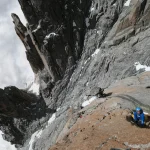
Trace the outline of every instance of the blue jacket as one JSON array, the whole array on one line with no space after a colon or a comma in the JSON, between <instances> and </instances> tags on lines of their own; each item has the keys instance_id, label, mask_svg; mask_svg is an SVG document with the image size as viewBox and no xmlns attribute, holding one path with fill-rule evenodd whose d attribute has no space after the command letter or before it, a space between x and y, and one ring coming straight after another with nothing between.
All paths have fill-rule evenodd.
<instances>
[{"instance_id":1,"label":"blue jacket","mask_svg":"<svg viewBox=\"0 0 150 150\"><path fill-rule=\"evenodd\" d=\"M145 120L145 116L143 112L143 111L142 109L140 114L139 114L136 112L134 112L134 120L136 121L140 121L143 126Z\"/></svg>"}]
</instances>

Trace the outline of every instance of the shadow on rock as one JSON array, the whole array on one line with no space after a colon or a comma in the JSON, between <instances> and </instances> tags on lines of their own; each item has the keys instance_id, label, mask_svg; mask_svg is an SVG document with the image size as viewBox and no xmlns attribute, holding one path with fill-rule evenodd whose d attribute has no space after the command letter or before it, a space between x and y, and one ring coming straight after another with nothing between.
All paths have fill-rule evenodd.
<instances>
[{"instance_id":1,"label":"shadow on rock","mask_svg":"<svg viewBox=\"0 0 150 150\"><path fill-rule=\"evenodd\" d=\"M112 92L106 94L104 93L104 89L99 87L95 87L89 91L88 90L86 95L89 96L97 96L99 98L104 98L112 95Z\"/></svg>"},{"instance_id":2,"label":"shadow on rock","mask_svg":"<svg viewBox=\"0 0 150 150\"><path fill-rule=\"evenodd\" d=\"M108 97L112 95L112 92L106 94L104 92L103 97L103 98Z\"/></svg>"}]
</instances>

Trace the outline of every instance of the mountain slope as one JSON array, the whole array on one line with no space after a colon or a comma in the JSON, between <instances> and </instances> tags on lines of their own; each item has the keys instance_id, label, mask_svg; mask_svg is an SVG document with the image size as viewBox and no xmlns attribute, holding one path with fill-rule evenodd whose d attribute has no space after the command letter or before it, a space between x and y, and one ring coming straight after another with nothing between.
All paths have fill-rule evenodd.
<instances>
[{"instance_id":1,"label":"mountain slope","mask_svg":"<svg viewBox=\"0 0 150 150\"><path fill-rule=\"evenodd\" d=\"M130 149L150 150L150 143L149 138L150 132L149 127L150 129L150 117L147 123L147 128L140 128L136 126L133 122L130 122L131 110L138 106L142 106L143 110L150 113L150 106L148 106L149 102L150 94L149 96L150 90L147 86L149 82L150 76L150 72L146 72L137 76L133 76L123 80L119 81L111 86L104 91L107 93L112 93L112 95L106 98L99 98L97 99L89 105L74 114L71 107L68 113L72 113L71 120L77 117L77 121L71 126L72 123L69 119L64 129L61 133L57 140L56 144L49 149L52 150L65 150L63 149L69 150L71 149L76 150L78 149L83 150L87 150L87 146L91 150L107 150L113 148L117 150L122 148L126 149Z\"/></svg>"}]
</instances>

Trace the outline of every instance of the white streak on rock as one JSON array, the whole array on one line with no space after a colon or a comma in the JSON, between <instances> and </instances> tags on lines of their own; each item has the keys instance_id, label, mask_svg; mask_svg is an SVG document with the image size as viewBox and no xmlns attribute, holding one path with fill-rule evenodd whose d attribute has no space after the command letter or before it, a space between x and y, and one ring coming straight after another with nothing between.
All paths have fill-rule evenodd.
<instances>
[{"instance_id":1,"label":"white streak on rock","mask_svg":"<svg viewBox=\"0 0 150 150\"><path fill-rule=\"evenodd\" d=\"M143 69L146 71L150 71L150 67L145 65L142 65L138 62L137 62L133 65L136 67L136 71L140 71L138 70Z\"/></svg>"},{"instance_id":2,"label":"white streak on rock","mask_svg":"<svg viewBox=\"0 0 150 150\"><path fill-rule=\"evenodd\" d=\"M97 98L98 97L94 96L92 97L88 100L83 102L82 105L82 107L85 107L92 103L93 101L97 99Z\"/></svg>"},{"instance_id":3,"label":"white streak on rock","mask_svg":"<svg viewBox=\"0 0 150 150\"><path fill-rule=\"evenodd\" d=\"M132 0L127 0L125 4L123 5L125 6L129 6L131 1Z\"/></svg>"}]
</instances>

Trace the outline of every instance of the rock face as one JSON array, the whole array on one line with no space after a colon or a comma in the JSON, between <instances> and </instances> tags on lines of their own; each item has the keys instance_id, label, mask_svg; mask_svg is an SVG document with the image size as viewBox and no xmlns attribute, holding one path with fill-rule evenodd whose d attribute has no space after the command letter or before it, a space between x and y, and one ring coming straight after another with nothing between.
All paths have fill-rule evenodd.
<instances>
[{"instance_id":1,"label":"rock face","mask_svg":"<svg viewBox=\"0 0 150 150\"><path fill-rule=\"evenodd\" d=\"M0 112L1 110L1 115L11 117L19 118L19 117L21 118L29 116L29 113L32 113L27 110L24 109L26 108L26 109L32 105L30 104L35 104L37 101L37 99L35 95L29 94L26 92L22 90L22 91L18 89L15 87L8 87L4 89L5 90L0 89L1 102L0 106L1 104ZM24 110L22 110L23 108Z\"/></svg>"},{"instance_id":2,"label":"rock face","mask_svg":"<svg viewBox=\"0 0 150 150\"><path fill-rule=\"evenodd\" d=\"M149 94L150 89L146 86L150 84L149 80L150 78L150 72L145 72L135 76L129 77L113 84L107 89L106 88L105 93L112 93L111 97L103 98L98 98L92 103L81 110L75 113L71 112L72 114L71 118L67 123L65 127L61 133L61 138L58 138L57 143L48 150L65 150L63 149L69 150L71 149L76 150L78 149L87 150L87 148L93 150L112 150L110 149L118 150L122 150L133 149L137 150L140 149L149 150L150 148L149 138L148 137L150 133L150 116L146 123L148 128L140 128L135 125L133 121L128 119L131 115L131 110L138 106L142 107L145 112L150 112L150 108L149 104L150 92ZM70 120L74 120L77 116L77 122L70 128L70 126L72 123Z\"/></svg>"},{"instance_id":3,"label":"rock face","mask_svg":"<svg viewBox=\"0 0 150 150\"><path fill-rule=\"evenodd\" d=\"M77 122L76 123L70 130L68 129L66 133L61 140L50 148L49 150L64 150L64 149L68 150L72 149L73 150L81 149L83 150L87 150L88 145L88 149L95 150L123 150L142 149L149 150L150 146L148 135L149 133L150 135L150 130L145 128L146 129L142 129L137 127L126 120L126 115L131 115L129 110L127 109L116 108L114 111L112 107L109 103L111 103L111 99L110 101L104 103L103 105L99 106L92 110L93 109L89 108L85 109L86 114L82 115L82 118L78 118ZM107 106L106 110L104 107ZM143 136L140 135L145 135Z\"/></svg>"},{"instance_id":4,"label":"rock face","mask_svg":"<svg viewBox=\"0 0 150 150\"><path fill-rule=\"evenodd\" d=\"M41 97L45 104L43 110L47 110L47 106L51 111L47 113L50 117L52 110L54 113L57 108L61 108L56 114L56 119L54 123L46 129L39 139L37 139L32 148L45 150L55 143L60 133L66 125L66 123L70 117L69 112L71 106L73 112L76 112L80 107L83 101L87 100L86 92L97 87L104 89L107 88L111 85L120 80L129 77L134 76L144 71L144 69L138 69L134 63L138 62L149 67L150 63L150 49L149 40L150 28L149 23L150 13L149 9L150 5L150 0L131 0L130 5L126 5L126 0L46 0L19 0L20 4L28 23L26 27L21 23L19 18L16 14L12 14L13 21L15 25L16 32L22 41L26 48L27 58L34 72L40 79L40 89ZM2 109L2 116L4 114L8 117L10 114L12 118L18 115L19 108L12 102L11 108L16 110L6 112ZM23 140L21 141L24 145L23 149L27 149L27 144L24 144L26 135L29 136L28 133L22 136ZM140 104L148 105L146 97ZM76 120L76 118L71 122L71 127ZM133 101L135 101L134 96L140 101L135 94L133 97ZM21 108L26 108L26 102ZM33 115L30 113L29 118ZM35 123L33 120L31 124Z\"/></svg>"},{"instance_id":5,"label":"rock face","mask_svg":"<svg viewBox=\"0 0 150 150\"><path fill-rule=\"evenodd\" d=\"M5 133L6 133L4 137L6 140L10 141L17 146L22 145L24 142L31 134L38 127L40 127L40 120L42 117L46 117L46 113L53 113L54 111L47 108L45 102L42 98L36 96L23 90L19 90L18 88L14 87L6 87L4 90L0 88L0 129ZM33 120L34 121L34 126L35 127L31 128ZM39 120L37 121L34 120Z\"/></svg>"},{"instance_id":6,"label":"rock face","mask_svg":"<svg viewBox=\"0 0 150 150\"><path fill-rule=\"evenodd\" d=\"M80 3L79 1L55 0L48 1L42 0L38 1L32 0L33 1L27 0L29 1L20 0L19 2L23 11L28 22L28 27L21 31L24 35L28 29L28 33L32 38L26 42L29 46L32 51L32 47L27 43L33 43L34 47L38 51L39 55L50 78L51 83L56 83L60 79L62 79L67 69L70 69L80 57L83 47L84 38L85 30L85 24L84 20L88 13L89 8L91 3L90 1L85 0ZM19 26L22 26L21 22L19 22ZM14 20L15 24L19 21ZM27 55L30 57L30 54Z\"/></svg>"},{"instance_id":7,"label":"rock face","mask_svg":"<svg viewBox=\"0 0 150 150\"><path fill-rule=\"evenodd\" d=\"M23 43L26 49L26 55L29 62L32 68L34 73L37 73L38 71L43 69L44 67L44 66L40 57L33 43L32 42L30 35L28 33L26 28L21 22L17 15L13 14L12 13L12 17L14 21L13 21L15 25L15 30L18 36L19 36Z\"/></svg>"},{"instance_id":8,"label":"rock face","mask_svg":"<svg viewBox=\"0 0 150 150\"><path fill-rule=\"evenodd\" d=\"M81 57L86 57L87 59L102 42L109 31L117 20L123 8L124 1L89 1L85 0L77 1L60 0L56 1L50 0L52 1L26 1L20 0L19 2L23 11L28 22L27 27L24 27L17 16L13 13L12 15L17 33L21 38L21 32L25 37L23 41L22 37L21 39L26 46L27 52L27 57L35 73L39 72L41 79L41 90L42 94L45 99L50 99L47 103L51 107L56 107L62 103L65 99L67 91L66 87L67 87L74 69L77 65L78 61ZM40 57L36 56L38 51L39 56ZM36 57L39 59L32 59ZM35 49L36 49L36 53L34 54ZM90 38L87 38L89 34ZM30 50L32 52L30 55ZM38 64L42 61L40 65ZM44 64L44 69L42 70ZM58 104L56 103L58 100Z\"/></svg>"}]
</instances>

